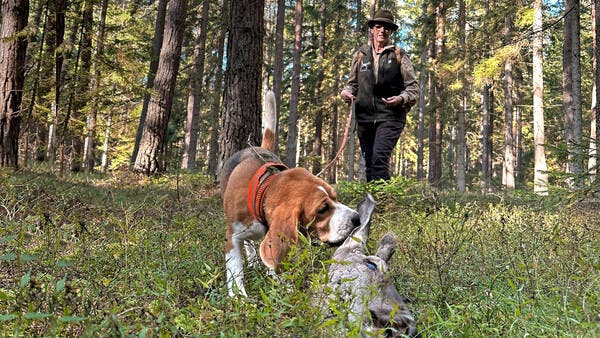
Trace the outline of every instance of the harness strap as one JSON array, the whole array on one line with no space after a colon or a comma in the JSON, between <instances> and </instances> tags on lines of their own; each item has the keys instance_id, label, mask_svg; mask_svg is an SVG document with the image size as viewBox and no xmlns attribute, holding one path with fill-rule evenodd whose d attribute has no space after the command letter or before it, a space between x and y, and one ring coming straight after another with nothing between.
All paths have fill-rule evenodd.
<instances>
[{"instance_id":1,"label":"harness strap","mask_svg":"<svg viewBox=\"0 0 600 338\"><path fill-rule=\"evenodd\" d=\"M265 218L263 204L265 196L265 193L275 175L284 170L289 169L283 163L267 162L260 167L255 173L249 183L247 197L247 205L252 217L263 224L267 223Z\"/></svg>"}]
</instances>

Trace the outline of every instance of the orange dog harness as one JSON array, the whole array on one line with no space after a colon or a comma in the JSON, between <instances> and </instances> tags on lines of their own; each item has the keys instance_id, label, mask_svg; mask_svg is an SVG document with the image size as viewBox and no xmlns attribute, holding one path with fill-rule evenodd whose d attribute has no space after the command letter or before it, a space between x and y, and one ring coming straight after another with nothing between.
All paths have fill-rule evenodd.
<instances>
[{"instance_id":1,"label":"orange dog harness","mask_svg":"<svg viewBox=\"0 0 600 338\"><path fill-rule=\"evenodd\" d=\"M247 201L248 207L252 217L263 224L267 223L265 218L263 204L266 191L275 175L289 168L282 163L270 162L264 164L256 171L251 180L248 187Z\"/></svg>"}]
</instances>

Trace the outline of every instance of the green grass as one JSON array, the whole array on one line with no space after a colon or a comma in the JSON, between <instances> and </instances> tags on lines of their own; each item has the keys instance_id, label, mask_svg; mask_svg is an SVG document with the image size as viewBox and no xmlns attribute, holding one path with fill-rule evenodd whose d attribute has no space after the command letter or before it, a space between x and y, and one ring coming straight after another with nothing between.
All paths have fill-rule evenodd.
<instances>
[{"instance_id":1,"label":"green grass","mask_svg":"<svg viewBox=\"0 0 600 338\"><path fill-rule=\"evenodd\" d=\"M266 277L262 268L246 270L249 299L242 301L228 299L225 285L223 249L225 222L217 189L213 181L200 175L175 174L156 179L141 179L123 174L118 176L82 175L60 178L41 172L20 172L0 171L0 331L3 336L124 336L323 337L335 336L340 326L346 326L353 337L357 328L346 325L343 312L335 319L325 321L308 294L323 292L326 264L334 249L305 242L295 253L280 281ZM596 337L600 332L600 204L584 200L575 203L566 192L554 192L545 199L525 192L484 196L446 192L435 193L417 182L398 178L386 185L338 184L339 195L343 202L355 206L368 188L379 202L372 223L371 248L389 229L396 234L400 242L391 264L391 278L400 292L412 301L411 306L425 337L553 336Z\"/></svg>"}]
</instances>

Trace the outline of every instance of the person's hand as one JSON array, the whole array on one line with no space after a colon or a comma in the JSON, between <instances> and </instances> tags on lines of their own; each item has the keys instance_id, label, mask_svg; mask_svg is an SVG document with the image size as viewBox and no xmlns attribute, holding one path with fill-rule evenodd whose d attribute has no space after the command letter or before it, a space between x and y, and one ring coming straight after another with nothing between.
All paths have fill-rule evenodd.
<instances>
[{"instance_id":1,"label":"person's hand","mask_svg":"<svg viewBox=\"0 0 600 338\"><path fill-rule=\"evenodd\" d=\"M349 91L345 89L341 91L340 95L343 100L347 103L350 103L355 100L355 96Z\"/></svg>"},{"instance_id":2,"label":"person's hand","mask_svg":"<svg viewBox=\"0 0 600 338\"><path fill-rule=\"evenodd\" d=\"M394 96L387 98L382 98L382 101L387 105L391 106L395 106L399 105L404 101L402 97L403 96L397 95L399 96Z\"/></svg>"}]
</instances>

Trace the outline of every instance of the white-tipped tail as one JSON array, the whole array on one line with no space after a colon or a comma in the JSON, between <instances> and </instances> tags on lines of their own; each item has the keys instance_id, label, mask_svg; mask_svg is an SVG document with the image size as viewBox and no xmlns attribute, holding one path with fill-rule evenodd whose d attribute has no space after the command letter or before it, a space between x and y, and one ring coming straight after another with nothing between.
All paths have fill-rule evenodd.
<instances>
[{"instance_id":1,"label":"white-tipped tail","mask_svg":"<svg viewBox=\"0 0 600 338\"><path fill-rule=\"evenodd\" d=\"M262 132L264 135L265 129L269 129L274 132L276 127L276 102L274 93L272 90L268 90L265 94L264 101L264 106L262 114Z\"/></svg>"},{"instance_id":2,"label":"white-tipped tail","mask_svg":"<svg viewBox=\"0 0 600 338\"><path fill-rule=\"evenodd\" d=\"M269 90L265 93L264 102L262 116L262 140L261 147L265 148L273 152L275 145L275 140L274 138L277 124L276 103L275 96L273 91Z\"/></svg>"}]
</instances>

